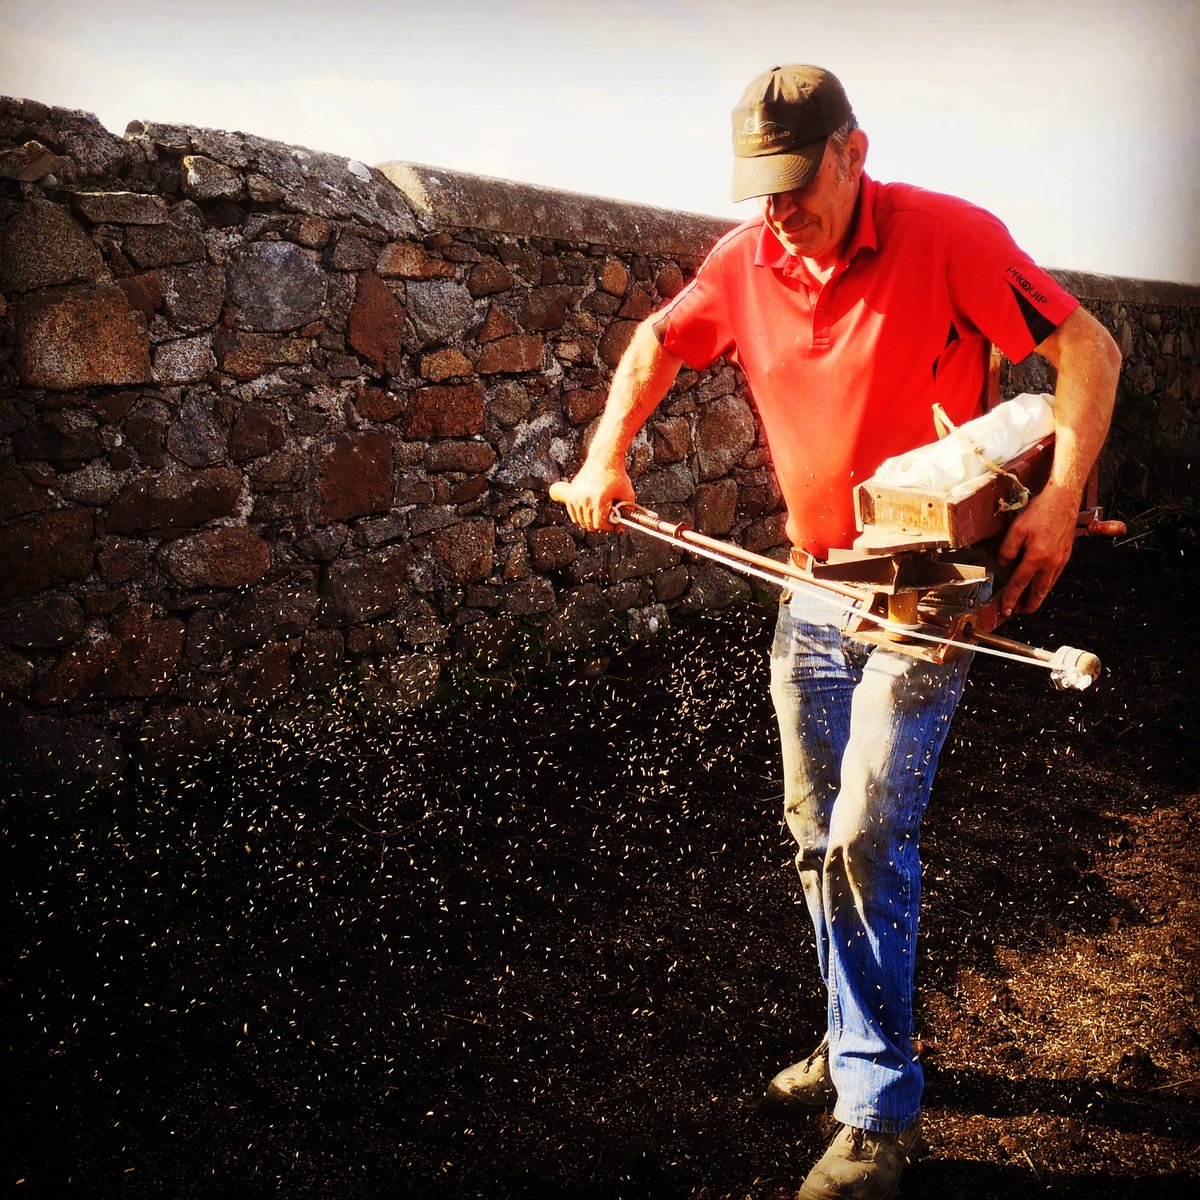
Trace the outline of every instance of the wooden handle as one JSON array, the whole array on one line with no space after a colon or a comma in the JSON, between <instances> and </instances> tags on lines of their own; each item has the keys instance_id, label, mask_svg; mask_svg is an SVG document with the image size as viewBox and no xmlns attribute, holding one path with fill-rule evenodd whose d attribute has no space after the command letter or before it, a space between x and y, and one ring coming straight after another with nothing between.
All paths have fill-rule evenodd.
<instances>
[{"instance_id":1,"label":"wooden handle","mask_svg":"<svg viewBox=\"0 0 1200 1200\"><path fill-rule=\"evenodd\" d=\"M1126 534L1127 528L1124 522L1117 520L1103 520L1091 519L1084 528L1087 536L1121 537Z\"/></svg>"}]
</instances>

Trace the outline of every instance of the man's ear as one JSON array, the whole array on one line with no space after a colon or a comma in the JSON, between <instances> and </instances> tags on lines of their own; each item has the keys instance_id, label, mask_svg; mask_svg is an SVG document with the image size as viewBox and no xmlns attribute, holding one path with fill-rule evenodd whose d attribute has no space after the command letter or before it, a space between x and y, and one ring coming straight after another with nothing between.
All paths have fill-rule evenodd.
<instances>
[{"instance_id":1,"label":"man's ear","mask_svg":"<svg viewBox=\"0 0 1200 1200\"><path fill-rule=\"evenodd\" d=\"M846 162L853 179L857 180L863 174L869 145L869 140L865 132L861 129L856 128L850 132L846 145Z\"/></svg>"}]
</instances>

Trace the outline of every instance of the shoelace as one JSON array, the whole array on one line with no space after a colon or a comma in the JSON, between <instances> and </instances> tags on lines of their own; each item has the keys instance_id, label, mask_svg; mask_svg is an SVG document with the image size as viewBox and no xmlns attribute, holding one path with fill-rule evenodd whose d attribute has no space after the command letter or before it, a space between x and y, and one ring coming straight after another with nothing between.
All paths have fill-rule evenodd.
<instances>
[{"instance_id":1,"label":"shoelace","mask_svg":"<svg viewBox=\"0 0 1200 1200\"><path fill-rule=\"evenodd\" d=\"M805 1064L805 1069L810 1068L815 1061L824 1055L828 1056L828 1035L826 1035L821 1042L810 1055Z\"/></svg>"}]
</instances>

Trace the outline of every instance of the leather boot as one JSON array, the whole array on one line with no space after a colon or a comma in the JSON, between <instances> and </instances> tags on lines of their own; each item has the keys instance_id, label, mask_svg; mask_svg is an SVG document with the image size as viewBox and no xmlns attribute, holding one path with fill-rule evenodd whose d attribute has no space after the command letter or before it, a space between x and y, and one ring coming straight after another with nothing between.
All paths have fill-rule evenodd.
<instances>
[{"instance_id":1,"label":"leather boot","mask_svg":"<svg viewBox=\"0 0 1200 1200\"><path fill-rule=\"evenodd\" d=\"M836 1099L836 1090L830 1077L828 1036L808 1057L779 1072L769 1083L761 1105L764 1111L797 1115L808 1115L828 1109Z\"/></svg>"},{"instance_id":2,"label":"leather boot","mask_svg":"<svg viewBox=\"0 0 1200 1200\"><path fill-rule=\"evenodd\" d=\"M833 1139L825 1153L806 1178L796 1200L891 1200L896 1196L902 1174L909 1163L917 1160L924 1151L919 1118L908 1129L900 1133L879 1133L843 1125Z\"/></svg>"}]
</instances>

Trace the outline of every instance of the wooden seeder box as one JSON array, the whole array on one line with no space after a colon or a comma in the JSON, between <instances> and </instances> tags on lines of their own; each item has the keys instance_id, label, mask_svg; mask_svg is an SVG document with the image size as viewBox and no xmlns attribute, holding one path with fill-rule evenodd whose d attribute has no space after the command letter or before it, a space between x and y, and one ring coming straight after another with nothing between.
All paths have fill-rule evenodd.
<instances>
[{"instance_id":1,"label":"wooden seeder box","mask_svg":"<svg viewBox=\"0 0 1200 1200\"><path fill-rule=\"evenodd\" d=\"M854 549L884 553L897 549L964 548L1003 533L1014 514L1001 506L1010 502L1018 489L1010 475L1015 477L1034 495L1046 485L1052 464L1054 439L1052 433L1003 465L1007 474L987 474L972 483L958 485L951 494L879 483L873 476L855 488L854 499L857 527L861 532Z\"/></svg>"}]
</instances>

